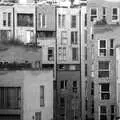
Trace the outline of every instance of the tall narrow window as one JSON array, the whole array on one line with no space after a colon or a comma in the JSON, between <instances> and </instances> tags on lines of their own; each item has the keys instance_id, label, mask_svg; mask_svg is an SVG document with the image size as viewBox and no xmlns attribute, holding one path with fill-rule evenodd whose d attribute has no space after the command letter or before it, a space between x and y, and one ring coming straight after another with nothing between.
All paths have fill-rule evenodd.
<instances>
[{"instance_id":1,"label":"tall narrow window","mask_svg":"<svg viewBox=\"0 0 120 120\"><path fill-rule=\"evenodd\" d=\"M85 14L85 26L87 26L87 14Z\"/></svg>"},{"instance_id":2,"label":"tall narrow window","mask_svg":"<svg viewBox=\"0 0 120 120\"><path fill-rule=\"evenodd\" d=\"M53 61L54 59L54 48L53 47L49 47L48 50L48 61Z\"/></svg>"},{"instance_id":3,"label":"tall narrow window","mask_svg":"<svg viewBox=\"0 0 120 120\"><path fill-rule=\"evenodd\" d=\"M100 78L104 78L109 77L109 61L99 61L98 64L99 69L98 67L99 70L98 71L98 77Z\"/></svg>"},{"instance_id":4,"label":"tall narrow window","mask_svg":"<svg viewBox=\"0 0 120 120\"><path fill-rule=\"evenodd\" d=\"M72 59L73 61L77 61L78 59L78 48L72 48Z\"/></svg>"},{"instance_id":5,"label":"tall narrow window","mask_svg":"<svg viewBox=\"0 0 120 120\"><path fill-rule=\"evenodd\" d=\"M6 12L3 12L3 26L6 26L7 22L6 24L7 14Z\"/></svg>"},{"instance_id":6,"label":"tall narrow window","mask_svg":"<svg viewBox=\"0 0 120 120\"><path fill-rule=\"evenodd\" d=\"M101 86L101 100L109 100L110 98L110 87L109 83L103 83L99 86Z\"/></svg>"},{"instance_id":7,"label":"tall narrow window","mask_svg":"<svg viewBox=\"0 0 120 120\"><path fill-rule=\"evenodd\" d=\"M115 120L115 105L111 105L111 120Z\"/></svg>"},{"instance_id":8,"label":"tall narrow window","mask_svg":"<svg viewBox=\"0 0 120 120\"><path fill-rule=\"evenodd\" d=\"M106 9L107 8L103 7L103 18L105 21L106 17Z\"/></svg>"},{"instance_id":9,"label":"tall narrow window","mask_svg":"<svg viewBox=\"0 0 120 120\"><path fill-rule=\"evenodd\" d=\"M85 76L87 76L87 64L85 64Z\"/></svg>"},{"instance_id":10,"label":"tall narrow window","mask_svg":"<svg viewBox=\"0 0 120 120\"><path fill-rule=\"evenodd\" d=\"M11 13L8 13L8 26L11 26Z\"/></svg>"},{"instance_id":11,"label":"tall narrow window","mask_svg":"<svg viewBox=\"0 0 120 120\"><path fill-rule=\"evenodd\" d=\"M64 97L60 97L60 105L61 107L65 107L65 98Z\"/></svg>"},{"instance_id":12,"label":"tall narrow window","mask_svg":"<svg viewBox=\"0 0 120 120\"><path fill-rule=\"evenodd\" d=\"M91 85L91 95L94 95L94 82L92 80Z\"/></svg>"},{"instance_id":13,"label":"tall narrow window","mask_svg":"<svg viewBox=\"0 0 120 120\"><path fill-rule=\"evenodd\" d=\"M73 81L73 92L76 93L77 93L77 81Z\"/></svg>"},{"instance_id":14,"label":"tall narrow window","mask_svg":"<svg viewBox=\"0 0 120 120\"><path fill-rule=\"evenodd\" d=\"M78 34L75 30L74 32L71 32L71 44L77 44L78 42Z\"/></svg>"},{"instance_id":15,"label":"tall narrow window","mask_svg":"<svg viewBox=\"0 0 120 120\"><path fill-rule=\"evenodd\" d=\"M95 21L93 20L97 19L97 8L91 8L91 21Z\"/></svg>"},{"instance_id":16,"label":"tall narrow window","mask_svg":"<svg viewBox=\"0 0 120 120\"><path fill-rule=\"evenodd\" d=\"M60 85L60 89L67 89L67 86L68 80L61 80Z\"/></svg>"},{"instance_id":17,"label":"tall narrow window","mask_svg":"<svg viewBox=\"0 0 120 120\"><path fill-rule=\"evenodd\" d=\"M46 15L44 14L39 13L39 26L45 28L46 26Z\"/></svg>"},{"instance_id":18,"label":"tall narrow window","mask_svg":"<svg viewBox=\"0 0 120 120\"><path fill-rule=\"evenodd\" d=\"M99 53L98 52L99 56L106 56L107 49L106 40L99 40L98 44L99 43L98 45Z\"/></svg>"},{"instance_id":19,"label":"tall narrow window","mask_svg":"<svg viewBox=\"0 0 120 120\"><path fill-rule=\"evenodd\" d=\"M119 8L112 8L112 21L115 22L119 20Z\"/></svg>"},{"instance_id":20,"label":"tall narrow window","mask_svg":"<svg viewBox=\"0 0 120 120\"><path fill-rule=\"evenodd\" d=\"M42 84L40 87L40 106L44 106L45 105L44 100L44 86Z\"/></svg>"},{"instance_id":21,"label":"tall narrow window","mask_svg":"<svg viewBox=\"0 0 120 120\"><path fill-rule=\"evenodd\" d=\"M67 31L62 31L61 34L61 44L64 45L62 44L67 44Z\"/></svg>"},{"instance_id":22,"label":"tall narrow window","mask_svg":"<svg viewBox=\"0 0 120 120\"><path fill-rule=\"evenodd\" d=\"M61 28L65 27L65 22L66 16L63 14L58 14L58 24L59 28Z\"/></svg>"},{"instance_id":23,"label":"tall narrow window","mask_svg":"<svg viewBox=\"0 0 120 120\"><path fill-rule=\"evenodd\" d=\"M73 15L71 17L71 28L76 28L76 17L77 16Z\"/></svg>"},{"instance_id":24,"label":"tall narrow window","mask_svg":"<svg viewBox=\"0 0 120 120\"><path fill-rule=\"evenodd\" d=\"M100 120L107 120L107 110L106 106L100 106Z\"/></svg>"},{"instance_id":25,"label":"tall narrow window","mask_svg":"<svg viewBox=\"0 0 120 120\"><path fill-rule=\"evenodd\" d=\"M114 39L110 39L110 56L114 56Z\"/></svg>"}]
</instances>

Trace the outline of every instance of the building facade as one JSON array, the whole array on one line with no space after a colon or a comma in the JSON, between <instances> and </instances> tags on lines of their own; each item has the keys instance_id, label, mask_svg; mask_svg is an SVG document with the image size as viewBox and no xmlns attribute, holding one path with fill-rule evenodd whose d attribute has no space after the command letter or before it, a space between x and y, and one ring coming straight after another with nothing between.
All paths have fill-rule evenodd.
<instances>
[{"instance_id":1,"label":"building facade","mask_svg":"<svg viewBox=\"0 0 120 120\"><path fill-rule=\"evenodd\" d=\"M87 54L88 58L87 65L88 63L87 90L86 110L87 112L86 119L99 120L113 120L116 118L117 114L117 105L116 100L117 102L116 85L116 56L115 48L119 45L119 17L119 5L118 3L108 2L103 0L99 1L93 0L88 2L87 11L87 18L88 22L87 27L88 31L87 40Z\"/></svg>"}]
</instances>

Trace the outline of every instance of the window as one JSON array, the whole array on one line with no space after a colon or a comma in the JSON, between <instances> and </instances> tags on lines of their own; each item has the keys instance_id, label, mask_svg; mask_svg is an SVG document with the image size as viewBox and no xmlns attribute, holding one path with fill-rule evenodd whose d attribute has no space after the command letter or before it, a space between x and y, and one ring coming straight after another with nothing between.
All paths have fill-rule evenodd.
<instances>
[{"instance_id":1,"label":"window","mask_svg":"<svg viewBox=\"0 0 120 120\"><path fill-rule=\"evenodd\" d=\"M104 78L109 77L109 61L99 61L98 64L99 62L98 67L99 67L98 76L99 78L103 78L106 77Z\"/></svg>"},{"instance_id":2,"label":"window","mask_svg":"<svg viewBox=\"0 0 120 120\"><path fill-rule=\"evenodd\" d=\"M85 14L85 26L87 26L87 14Z\"/></svg>"},{"instance_id":3,"label":"window","mask_svg":"<svg viewBox=\"0 0 120 120\"><path fill-rule=\"evenodd\" d=\"M73 81L73 92L76 93L77 93L77 81Z\"/></svg>"},{"instance_id":4,"label":"window","mask_svg":"<svg viewBox=\"0 0 120 120\"><path fill-rule=\"evenodd\" d=\"M26 31L27 39L26 38L26 43L32 42L34 39L34 35L33 31Z\"/></svg>"},{"instance_id":5,"label":"window","mask_svg":"<svg viewBox=\"0 0 120 120\"><path fill-rule=\"evenodd\" d=\"M109 100L110 98L110 88L108 87L110 87L109 84L110 83L102 83L101 86L101 100Z\"/></svg>"},{"instance_id":6,"label":"window","mask_svg":"<svg viewBox=\"0 0 120 120\"><path fill-rule=\"evenodd\" d=\"M119 8L112 8L112 21L115 22L119 20Z\"/></svg>"},{"instance_id":7,"label":"window","mask_svg":"<svg viewBox=\"0 0 120 120\"><path fill-rule=\"evenodd\" d=\"M20 109L21 99L21 89L18 87L0 87L0 109Z\"/></svg>"},{"instance_id":8,"label":"window","mask_svg":"<svg viewBox=\"0 0 120 120\"><path fill-rule=\"evenodd\" d=\"M91 85L91 95L94 95L94 82L92 82Z\"/></svg>"},{"instance_id":9,"label":"window","mask_svg":"<svg viewBox=\"0 0 120 120\"><path fill-rule=\"evenodd\" d=\"M66 47L59 47L58 50L59 60L61 60L65 61L66 59Z\"/></svg>"},{"instance_id":10,"label":"window","mask_svg":"<svg viewBox=\"0 0 120 120\"><path fill-rule=\"evenodd\" d=\"M3 12L3 26L6 26L7 22L6 24L7 18L7 13L5 12Z\"/></svg>"},{"instance_id":11,"label":"window","mask_svg":"<svg viewBox=\"0 0 120 120\"><path fill-rule=\"evenodd\" d=\"M53 61L54 59L54 48L53 47L49 47L48 50L48 61Z\"/></svg>"},{"instance_id":12,"label":"window","mask_svg":"<svg viewBox=\"0 0 120 120\"><path fill-rule=\"evenodd\" d=\"M41 39L45 39L45 41L48 37L48 39L51 38L55 37L55 32L51 31L38 31L37 33L37 37Z\"/></svg>"},{"instance_id":13,"label":"window","mask_svg":"<svg viewBox=\"0 0 120 120\"><path fill-rule=\"evenodd\" d=\"M114 54L114 39L110 39L110 56L113 56Z\"/></svg>"},{"instance_id":14,"label":"window","mask_svg":"<svg viewBox=\"0 0 120 120\"><path fill-rule=\"evenodd\" d=\"M60 89L67 89L67 86L68 80L61 80L60 85Z\"/></svg>"},{"instance_id":15,"label":"window","mask_svg":"<svg viewBox=\"0 0 120 120\"><path fill-rule=\"evenodd\" d=\"M60 105L61 107L65 107L65 98L64 97L60 97Z\"/></svg>"},{"instance_id":16,"label":"window","mask_svg":"<svg viewBox=\"0 0 120 120\"><path fill-rule=\"evenodd\" d=\"M77 44L78 42L78 33L76 32L71 32L71 44Z\"/></svg>"},{"instance_id":17,"label":"window","mask_svg":"<svg viewBox=\"0 0 120 120\"><path fill-rule=\"evenodd\" d=\"M67 44L67 31L62 31L61 34L61 43L62 45Z\"/></svg>"},{"instance_id":18,"label":"window","mask_svg":"<svg viewBox=\"0 0 120 120\"><path fill-rule=\"evenodd\" d=\"M84 35L85 43L87 43L87 30L85 30Z\"/></svg>"},{"instance_id":19,"label":"window","mask_svg":"<svg viewBox=\"0 0 120 120\"><path fill-rule=\"evenodd\" d=\"M71 17L71 28L76 28L76 17L77 16L73 15Z\"/></svg>"},{"instance_id":20,"label":"window","mask_svg":"<svg viewBox=\"0 0 120 120\"><path fill-rule=\"evenodd\" d=\"M66 18L64 14L59 14L58 17L58 24L59 28L65 27L65 18Z\"/></svg>"},{"instance_id":21,"label":"window","mask_svg":"<svg viewBox=\"0 0 120 120\"><path fill-rule=\"evenodd\" d=\"M115 120L115 105L111 105L111 120Z\"/></svg>"},{"instance_id":22,"label":"window","mask_svg":"<svg viewBox=\"0 0 120 120\"><path fill-rule=\"evenodd\" d=\"M107 110L106 106L100 106L100 120L107 120Z\"/></svg>"},{"instance_id":23,"label":"window","mask_svg":"<svg viewBox=\"0 0 120 120\"><path fill-rule=\"evenodd\" d=\"M23 27L21 26L28 27L33 27L33 14L28 14L18 13L17 16L17 25Z\"/></svg>"},{"instance_id":24,"label":"window","mask_svg":"<svg viewBox=\"0 0 120 120\"><path fill-rule=\"evenodd\" d=\"M41 112L35 112L35 120L41 120Z\"/></svg>"},{"instance_id":25,"label":"window","mask_svg":"<svg viewBox=\"0 0 120 120\"><path fill-rule=\"evenodd\" d=\"M8 13L8 26L11 26L11 13Z\"/></svg>"},{"instance_id":26,"label":"window","mask_svg":"<svg viewBox=\"0 0 120 120\"><path fill-rule=\"evenodd\" d=\"M44 86L42 84L40 87L40 106L44 106L45 105L44 100Z\"/></svg>"},{"instance_id":27,"label":"window","mask_svg":"<svg viewBox=\"0 0 120 120\"><path fill-rule=\"evenodd\" d=\"M94 100L92 100L91 111L92 115L94 112Z\"/></svg>"},{"instance_id":28,"label":"window","mask_svg":"<svg viewBox=\"0 0 120 120\"><path fill-rule=\"evenodd\" d=\"M91 19L92 23L96 18L97 20L97 8L91 8Z\"/></svg>"},{"instance_id":29,"label":"window","mask_svg":"<svg viewBox=\"0 0 120 120\"><path fill-rule=\"evenodd\" d=\"M103 7L103 19L106 19L106 9L107 8Z\"/></svg>"},{"instance_id":30,"label":"window","mask_svg":"<svg viewBox=\"0 0 120 120\"><path fill-rule=\"evenodd\" d=\"M85 102L85 108L87 112L88 109L88 101L86 97Z\"/></svg>"},{"instance_id":31,"label":"window","mask_svg":"<svg viewBox=\"0 0 120 120\"><path fill-rule=\"evenodd\" d=\"M42 29L42 27L45 28L46 26L46 15L44 14L39 13L39 25Z\"/></svg>"},{"instance_id":32,"label":"window","mask_svg":"<svg viewBox=\"0 0 120 120\"><path fill-rule=\"evenodd\" d=\"M85 47L85 60L87 60L87 47Z\"/></svg>"},{"instance_id":33,"label":"window","mask_svg":"<svg viewBox=\"0 0 120 120\"><path fill-rule=\"evenodd\" d=\"M99 56L106 56L106 50L107 52L106 48L107 50L106 40L99 40L99 45L98 46L99 52Z\"/></svg>"},{"instance_id":34,"label":"window","mask_svg":"<svg viewBox=\"0 0 120 120\"><path fill-rule=\"evenodd\" d=\"M87 64L85 64L85 76L87 76Z\"/></svg>"},{"instance_id":35,"label":"window","mask_svg":"<svg viewBox=\"0 0 120 120\"><path fill-rule=\"evenodd\" d=\"M78 59L78 48L72 48L72 59L73 61L77 61Z\"/></svg>"}]
</instances>

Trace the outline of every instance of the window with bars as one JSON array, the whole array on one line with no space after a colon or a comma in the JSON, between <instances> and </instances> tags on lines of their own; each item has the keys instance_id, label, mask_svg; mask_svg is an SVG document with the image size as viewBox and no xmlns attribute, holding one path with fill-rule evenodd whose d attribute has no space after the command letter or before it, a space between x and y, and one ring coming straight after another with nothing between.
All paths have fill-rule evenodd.
<instances>
[{"instance_id":1,"label":"window with bars","mask_svg":"<svg viewBox=\"0 0 120 120\"><path fill-rule=\"evenodd\" d=\"M71 18L71 28L76 28L76 15L72 15Z\"/></svg>"},{"instance_id":2,"label":"window with bars","mask_svg":"<svg viewBox=\"0 0 120 120\"><path fill-rule=\"evenodd\" d=\"M115 22L119 20L119 8L112 8L112 21Z\"/></svg>"},{"instance_id":3,"label":"window with bars","mask_svg":"<svg viewBox=\"0 0 120 120\"><path fill-rule=\"evenodd\" d=\"M106 51L107 53L107 45L106 40L99 40L98 43L98 47L99 53L98 51L98 56L106 56L107 55Z\"/></svg>"},{"instance_id":4,"label":"window with bars","mask_svg":"<svg viewBox=\"0 0 120 120\"><path fill-rule=\"evenodd\" d=\"M72 32L71 33L71 44L77 44L78 42L78 32L76 31Z\"/></svg>"},{"instance_id":5,"label":"window with bars","mask_svg":"<svg viewBox=\"0 0 120 120\"><path fill-rule=\"evenodd\" d=\"M104 78L109 77L109 61L98 61L98 77L100 78Z\"/></svg>"},{"instance_id":6,"label":"window with bars","mask_svg":"<svg viewBox=\"0 0 120 120\"><path fill-rule=\"evenodd\" d=\"M21 88L19 87L0 87L0 109L20 109L21 105Z\"/></svg>"},{"instance_id":7,"label":"window with bars","mask_svg":"<svg viewBox=\"0 0 120 120\"><path fill-rule=\"evenodd\" d=\"M91 18L92 23L96 18L97 20L97 8L91 8L91 17L90 15Z\"/></svg>"},{"instance_id":8,"label":"window with bars","mask_svg":"<svg viewBox=\"0 0 120 120\"><path fill-rule=\"evenodd\" d=\"M101 95L101 100L109 100L110 98L110 87L109 83L102 83L100 86L101 90L101 94L100 97Z\"/></svg>"}]
</instances>

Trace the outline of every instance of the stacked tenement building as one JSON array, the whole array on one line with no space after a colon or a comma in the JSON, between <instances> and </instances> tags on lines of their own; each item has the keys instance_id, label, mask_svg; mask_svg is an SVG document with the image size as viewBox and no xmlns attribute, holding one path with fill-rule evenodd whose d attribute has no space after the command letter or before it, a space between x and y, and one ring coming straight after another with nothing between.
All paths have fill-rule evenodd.
<instances>
[{"instance_id":1,"label":"stacked tenement building","mask_svg":"<svg viewBox=\"0 0 120 120\"><path fill-rule=\"evenodd\" d=\"M0 90L6 91L0 94L7 94L7 88L11 90L11 86L17 86L21 91L21 99L19 103L21 107L14 110L11 101L10 103L12 107L7 107L3 105L0 109L0 119L11 120L13 114L15 120L25 120L29 119L38 120L46 120L50 119L61 120L113 120L119 117L119 108L120 104L119 95L119 77L120 59L119 40L120 8L119 3L108 2L103 0L99 1L95 0L91 0L87 2L83 1L78 4L69 3L69 1L62 2L61 4L55 1L51 2L43 2L35 3L31 0L32 3L26 4L0 3L0 39L6 45L5 41L18 40L25 44L23 48L19 47L13 47L8 49L6 46L1 46L1 57L0 61L3 66L1 72L0 78L2 82L0 82ZM21 71L16 68L17 72L6 71L6 64L10 64L11 60L13 63L19 61L28 65L28 68L18 66L22 69ZM30 53L22 56L25 46ZM28 49L31 45L36 50L33 52ZM1 99L6 100L4 95ZM67 2L70 5L63 5ZM31 56L31 54L35 54L35 56ZM6 118L6 110L8 115ZM6 56L12 56L10 58ZM12 77L13 75L18 77ZM9 96L10 97L12 100L12 96ZM7 52L3 51L7 50Z\"/></svg>"}]
</instances>

